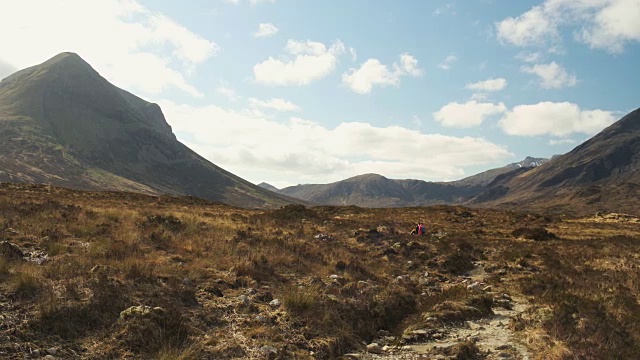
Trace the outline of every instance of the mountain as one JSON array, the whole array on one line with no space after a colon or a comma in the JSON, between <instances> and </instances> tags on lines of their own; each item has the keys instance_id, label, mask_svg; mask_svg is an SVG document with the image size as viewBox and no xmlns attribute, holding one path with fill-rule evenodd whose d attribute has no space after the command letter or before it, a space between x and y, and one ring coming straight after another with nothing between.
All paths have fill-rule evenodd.
<instances>
[{"instance_id":1,"label":"mountain","mask_svg":"<svg viewBox=\"0 0 640 360\"><path fill-rule=\"evenodd\" d=\"M551 160L550 159L544 158L536 158L527 156L524 160L509 164L503 167L488 170L475 175L470 176L466 178L452 182L452 184L466 186L486 186L494 180L498 176L509 172L515 169L524 168L529 168L539 166Z\"/></svg>"},{"instance_id":2,"label":"mountain","mask_svg":"<svg viewBox=\"0 0 640 360\"><path fill-rule=\"evenodd\" d=\"M0 81L0 182L44 183L78 189L131 191L152 194L190 195L244 207L266 207L291 203L292 199L264 190L213 164L200 156L177 140L158 105L146 101L111 84L75 53L62 53L43 63L20 71Z\"/></svg>"},{"instance_id":3,"label":"mountain","mask_svg":"<svg viewBox=\"0 0 640 360\"><path fill-rule=\"evenodd\" d=\"M261 182L261 183L256 186L258 186L264 189L274 192L279 192L279 189L272 185L265 182Z\"/></svg>"},{"instance_id":4,"label":"mountain","mask_svg":"<svg viewBox=\"0 0 640 360\"><path fill-rule=\"evenodd\" d=\"M481 192L485 188L474 186L457 186L444 183L427 182L419 180L393 180L377 174L364 174L330 184L309 184L293 186L281 189L279 193L318 204L327 205L354 205L366 207L392 207L417 206L439 204L458 203L470 198Z\"/></svg>"},{"instance_id":5,"label":"mountain","mask_svg":"<svg viewBox=\"0 0 640 360\"><path fill-rule=\"evenodd\" d=\"M560 212L581 213L597 211L620 211L636 214L640 213L637 204L637 200L640 193L640 109L636 109L565 155L556 157L551 161L536 168L515 170L498 177L488 185L487 191L472 200L472 204L487 206L501 206L519 208L554 210Z\"/></svg>"},{"instance_id":6,"label":"mountain","mask_svg":"<svg viewBox=\"0 0 640 360\"><path fill-rule=\"evenodd\" d=\"M353 205L365 207L388 207L421 206L444 204L461 204L475 197L487 189L487 185L498 176L519 168L537 166L548 161L548 159L528 157L523 160L500 168L493 169L454 182L430 182L419 180L393 180L377 174L365 174L329 184L308 184L293 186L278 190L271 190L296 198L323 205ZM266 188L271 185L263 184L258 185Z\"/></svg>"}]
</instances>

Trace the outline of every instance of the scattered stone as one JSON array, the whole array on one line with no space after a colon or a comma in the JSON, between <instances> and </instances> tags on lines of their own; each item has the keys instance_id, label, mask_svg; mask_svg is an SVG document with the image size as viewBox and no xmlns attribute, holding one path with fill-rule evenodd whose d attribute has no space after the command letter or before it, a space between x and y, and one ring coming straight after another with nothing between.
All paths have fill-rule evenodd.
<instances>
[{"instance_id":1,"label":"scattered stone","mask_svg":"<svg viewBox=\"0 0 640 360\"><path fill-rule=\"evenodd\" d=\"M362 354L352 353L347 354L343 355L343 358L347 360L356 360L361 359L363 358Z\"/></svg>"},{"instance_id":2,"label":"scattered stone","mask_svg":"<svg viewBox=\"0 0 640 360\"><path fill-rule=\"evenodd\" d=\"M257 317L256 315L256 319L258 322L267 323L269 321L266 317L262 315L258 315Z\"/></svg>"},{"instance_id":3,"label":"scattered stone","mask_svg":"<svg viewBox=\"0 0 640 360\"><path fill-rule=\"evenodd\" d=\"M509 353L505 352L501 352L496 355L500 358L508 359L513 358L513 355Z\"/></svg>"},{"instance_id":4,"label":"scattered stone","mask_svg":"<svg viewBox=\"0 0 640 360\"><path fill-rule=\"evenodd\" d=\"M50 355L46 355L44 358L44 359L49 360L55 360L56 358L54 356Z\"/></svg>"},{"instance_id":5,"label":"scattered stone","mask_svg":"<svg viewBox=\"0 0 640 360\"><path fill-rule=\"evenodd\" d=\"M333 237L329 235L324 233L321 233L314 236L314 238L318 240L327 241L333 240Z\"/></svg>"},{"instance_id":6,"label":"scattered stone","mask_svg":"<svg viewBox=\"0 0 640 360\"><path fill-rule=\"evenodd\" d=\"M413 330L411 333L411 334L419 336L426 336L428 333L428 331L423 329L419 329L417 330Z\"/></svg>"},{"instance_id":7,"label":"scattered stone","mask_svg":"<svg viewBox=\"0 0 640 360\"><path fill-rule=\"evenodd\" d=\"M467 289L471 290L475 290L479 289L481 285L480 284L479 282L473 282L473 283L467 286Z\"/></svg>"},{"instance_id":8,"label":"scattered stone","mask_svg":"<svg viewBox=\"0 0 640 360\"><path fill-rule=\"evenodd\" d=\"M238 298L242 304L242 305L247 306L249 306L251 304L251 300L248 296L244 295L240 295Z\"/></svg>"},{"instance_id":9,"label":"scattered stone","mask_svg":"<svg viewBox=\"0 0 640 360\"><path fill-rule=\"evenodd\" d=\"M281 301L278 299L274 299L268 303L270 304L269 305L273 307L279 307L281 305Z\"/></svg>"},{"instance_id":10,"label":"scattered stone","mask_svg":"<svg viewBox=\"0 0 640 360\"><path fill-rule=\"evenodd\" d=\"M270 358L276 356L278 351L277 350L276 348L268 345L265 345L260 348L260 352L268 358Z\"/></svg>"},{"instance_id":11,"label":"scattered stone","mask_svg":"<svg viewBox=\"0 0 640 360\"><path fill-rule=\"evenodd\" d=\"M382 348L376 343L370 343L372 344L368 344L366 348L369 353L379 354L383 353Z\"/></svg>"},{"instance_id":12,"label":"scattered stone","mask_svg":"<svg viewBox=\"0 0 640 360\"><path fill-rule=\"evenodd\" d=\"M153 307L141 305L139 306L132 306L127 309L123 310L120 314L119 319L125 321L132 318L139 317L143 317L151 315L160 314L164 314L164 309L160 307Z\"/></svg>"},{"instance_id":13,"label":"scattered stone","mask_svg":"<svg viewBox=\"0 0 640 360\"><path fill-rule=\"evenodd\" d=\"M31 354L35 357L40 357L41 355L41 351L38 349L36 349L31 352Z\"/></svg>"},{"instance_id":14,"label":"scattered stone","mask_svg":"<svg viewBox=\"0 0 640 360\"><path fill-rule=\"evenodd\" d=\"M51 355L55 355L57 354L57 350L54 348L49 348L48 350L47 348L47 353Z\"/></svg>"}]
</instances>

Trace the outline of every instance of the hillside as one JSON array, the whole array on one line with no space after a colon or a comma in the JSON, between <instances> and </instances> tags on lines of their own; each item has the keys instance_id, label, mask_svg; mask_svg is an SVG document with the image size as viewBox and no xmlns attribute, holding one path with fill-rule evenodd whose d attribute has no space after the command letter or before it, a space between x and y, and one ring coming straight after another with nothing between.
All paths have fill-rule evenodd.
<instances>
[{"instance_id":1,"label":"hillside","mask_svg":"<svg viewBox=\"0 0 640 360\"><path fill-rule=\"evenodd\" d=\"M600 211L620 211L638 214L637 198L640 193L640 109L637 109L564 155L559 156L552 161L527 171L515 171L497 179L490 185L486 193L482 194L470 203L477 205L537 209L549 209L560 212L580 213Z\"/></svg>"},{"instance_id":2,"label":"hillside","mask_svg":"<svg viewBox=\"0 0 640 360\"><path fill-rule=\"evenodd\" d=\"M545 163L548 159L528 157L522 161L510 164L500 168L493 169L454 182L428 182L420 180L400 180L390 179L377 174L365 174L329 184L308 184L293 186L278 190L264 183L259 186L293 197L301 199L315 204L330 205L354 205L366 207L387 207L420 206L443 204L460 204L472 198L486 190L486 186L498 176L509 172L514 169L532 167Z\"/></svg>"},{"instance_id":3,"label":"hillside","mask_svg":"<svg viewBox=\"0 0 640 360\"><path fill-rule=\"evenodd\" d=\"M15 73L0 82L0 161L0 182L44 183L78 189L133 191L152 194L190 195L244 207L260 207L281 205L295 201L262 189L222 169L203 158L178 141L166 121L160 107L112 85L76 54L62 53L41 64Z\"/></svg>"},{"instance_id":4,"label":"hillside","mask_svg":"<svg viewBox=\"0 0 640 360\"><path fill-rule=\"evenodd\" d=\"M366 207L394 207L454 203L459 202L460 198L475 196L481 190L474 187L458 187L449 185L445 183L430 183L418 180L393 180L377 174L364 174L330 184L308 184L289 187L279 190L279 193L308 201L315 204L330 205L354 205Z\"/></svg>"},{"instance_id":5,"label":"hillside","mask_svg":"<svg viewBox=\"0 0 640 360\"><path fill-rule=\"evenodd\" d=\"M549 161L551 159L543 158L536 158L527 156L524 160L509 164L503 167L491 169L450 183L453 185L462 186L486 186L494 180L498 176L509 172L516 169L537 167Z\"/></svg>"}]
</instances>

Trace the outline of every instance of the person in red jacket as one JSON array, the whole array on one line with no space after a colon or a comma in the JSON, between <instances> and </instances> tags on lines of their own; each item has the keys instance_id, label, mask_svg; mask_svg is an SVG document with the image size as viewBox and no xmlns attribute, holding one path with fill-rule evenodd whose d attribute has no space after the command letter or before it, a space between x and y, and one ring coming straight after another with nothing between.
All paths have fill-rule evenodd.
<instances>
[{"instance_id":1,"label":"person in red jacket","mask_svg":"<svg viewBox=\"0 0 640 360\"><path fill-rule=\"evenodd\" d=\"M413 231L412 230L411 234L421 235L425 235L426 233L426 228L422 221L420 221Z\"/></svg>"}]
</instances>

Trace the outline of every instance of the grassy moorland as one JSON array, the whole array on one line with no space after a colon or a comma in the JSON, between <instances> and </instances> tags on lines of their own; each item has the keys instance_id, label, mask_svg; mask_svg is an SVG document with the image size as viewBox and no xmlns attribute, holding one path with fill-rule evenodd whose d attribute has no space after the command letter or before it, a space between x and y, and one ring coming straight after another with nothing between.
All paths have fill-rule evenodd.
<instances>
[{"instance_id":1,"label":"grassy moorland","mask_svg":"<svg viewBox=\"0 0 640 360\"><path fill-rule=\"evenodd\" d=\"M640 358L640 225L634 217L610 215L583 219L553 218L538 214L444 206L421 208L381 209L288 206L271 212L240 209L192 198L157 197L125 193L79 192L42 186L1 184L0 195L0 358L38 358L42 357L101 359L131 358L184 359L294 359L337 358L383 336L394 337L397 345L415 341L407 336L414 329L432 329L489 315L498 304L495 295L505 293L526 299L530 307L507 325L537 359L597 359ZM457 279L481 264L490 290L476 292ZM420 237L407 234L417 220L425 220L430 234ZM476 350L475 359L489 356ZM474 348L472 344L461 344L460 349ZM464 358L461 352L450 357Z\"/></svg>"}]
</instances>

